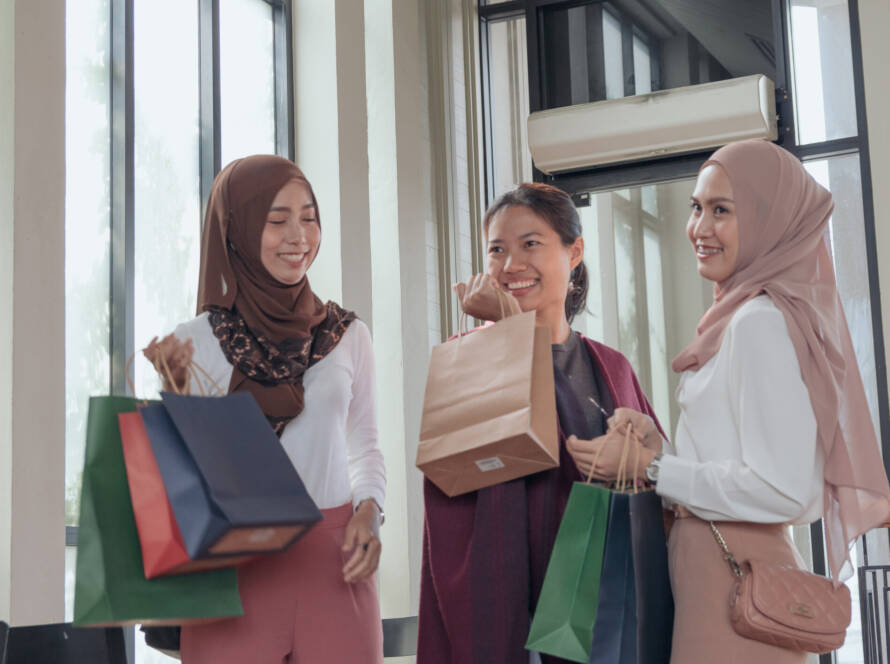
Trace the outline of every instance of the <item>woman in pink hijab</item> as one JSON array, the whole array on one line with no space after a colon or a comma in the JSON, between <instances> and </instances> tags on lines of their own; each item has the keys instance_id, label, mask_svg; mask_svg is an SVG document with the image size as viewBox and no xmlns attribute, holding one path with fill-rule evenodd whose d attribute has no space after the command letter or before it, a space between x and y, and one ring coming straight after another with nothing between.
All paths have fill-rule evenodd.
<instances>
[{"instance_id":1,"label":"woman in pink hijab","mask_svg":"<svg viewBox=\"0 0 890 664\"><path fill-rule=\"evenodd\" d=\"M687 230L701 276L715 282L714 301L699 323L695 339L674 360L673 369L683 374L677 391L680 415L673 444L663 441L649 416L619 408L610 419L610 432L594 441L571 441L586 457L586 469L599 449L594 475L606 480L615 477L626 425L631 423L641 445L638 473L645 474L678 517L669 536L669 561L676 606L672 662L685 664L762 662L803 663L807 655L738 636L730 625L728 600L734 579L707 522L716 521L736 559L758 558L777 563L802 565L788 534L787 524L806 524L823 517L831 576L837 584L853 573L848 553L859 536L890 518L890 491L837 288L825 235L833 206L830 193L813 180L794 156L770 142L752 140L730 144L716 151L698 173Z\"/></svg>"}]
</instances>

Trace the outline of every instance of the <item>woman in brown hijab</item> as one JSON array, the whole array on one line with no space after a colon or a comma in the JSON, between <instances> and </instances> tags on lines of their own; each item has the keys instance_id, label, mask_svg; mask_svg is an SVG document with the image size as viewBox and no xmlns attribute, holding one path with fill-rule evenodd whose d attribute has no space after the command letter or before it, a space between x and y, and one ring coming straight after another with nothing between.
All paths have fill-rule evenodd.
<instances>
[{"instance_id":1,"label":"woman in brown hijab","mask_svg":"<svg viewBox=\"0 0 890 664\"><path fill-rule=\"evenodd\" d=\"M186 367L193 360L210 375L203 388L212 392L214 384L254 395L325 519L283 554L259 559L239 568L239 588L245 613L243 617L182 629L181 650L185 664L310 662L315 663L382 662L382 635L375 574L381 549L378 533L385 486L383 459L377 440L374 365L369 330L353 313L332 302L323 303L312 291L305 273L319 251L321 228L318 206L310 184L294 163L276 156L258 155L231 162L215 179L204 223L197 317L145 350L150 359L164 354L180 387L195 390Z\"/></svg>"},{"instance_id":2,"label":"woman in brown hijab","mask_svg":"<svg viewBox=\"0 0 890 664\"><path fill-rule=\"evenodd\" d=\"M825 234L833 207L831 195L812 178L794 156L770 142L751 140L731 144L716 151L699 172L686 231L695 251L699 274L715 283L713 303L700 321L694 341L673 360L674 371L683 372L676 396L681 410L673 445L665 443L664 456L642 448L640 466L678 516L669 537L669 562L676 606L672 662L685 664L766 662L803 663L807 655L739 636L730 625L729 597L734 578L708 523L714 520L737 560L756 558L773 563L801 565L785 526L823 519L830 574L837 584L852 575L849 552L858 537L890 517L890 492L836 283ZM645 439L661 439L648 417L620 408L610 420L610 432L595 441L575 441L590 454L603 449L593 475L612 478L626 422Z\"/></svg>"}]
</instances>

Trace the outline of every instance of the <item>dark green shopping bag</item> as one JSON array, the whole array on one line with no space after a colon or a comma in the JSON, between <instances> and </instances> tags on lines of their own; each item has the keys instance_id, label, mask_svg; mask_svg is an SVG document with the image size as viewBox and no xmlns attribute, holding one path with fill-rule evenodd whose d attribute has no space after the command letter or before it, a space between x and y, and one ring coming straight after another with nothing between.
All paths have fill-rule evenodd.
<instances>
[{"instance_id":1,"label":"dark green shopping bag","mask_svg":"<svg viewBox=\"0 0 890 664\"><path fill-rule=\"evenodd\" d=\"M132 397L91 397L89 406L85 460L83 475L75 586L74 625L82 626L145 624L154 625L198 623L213 619L243 615L235 570L228 569L151 579L145 579L140 545L131 504L117 417L119 413L136 411L141 401Z\"/></svg>"},{"instance_id":2,"label":"dark green shopping bag","mask_svg":"<svg viewBox=\"0 0 890 664\"><path fill-rule=\"evenodd\" d=\"M527 649L586 664L589 658L593 627L596 617L611 492L597 486L576 481L572 488L557 535L526 644Z\"/></svg>"}]
</instances>

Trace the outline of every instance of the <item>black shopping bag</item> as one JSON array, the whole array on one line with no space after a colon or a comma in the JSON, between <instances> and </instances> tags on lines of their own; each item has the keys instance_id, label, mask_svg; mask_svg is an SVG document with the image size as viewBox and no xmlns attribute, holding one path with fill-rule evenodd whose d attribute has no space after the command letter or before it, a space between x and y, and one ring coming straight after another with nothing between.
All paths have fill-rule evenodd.
<instances>
[{"instance_id":1,"label":"black shopping bag","mask_svg":"<svg viewBox=\"0 0 890 664\"><path fill-rule=\"evenodd\" d=\"M163 405L144 407L141 412L174 514L190 558L194 560L220 556L259 554L283 550L322 518L281 444L252 395L248 393L235 393L222 397L202 397L163 393Z\"/></svg>"},{"instance_id":2,"label":"black shopping bag","mask_svg":"<svg viewBox=\"0 0 890 664\"><path fill-rule=\"evenodd\" d=\"M673 603L668 573L666 541L664 531L661 500L653 490L636 493L612 492L596 620L594 627L590 660L590 664L669 664L673 619Z\"/></svg>"}]
</instances>

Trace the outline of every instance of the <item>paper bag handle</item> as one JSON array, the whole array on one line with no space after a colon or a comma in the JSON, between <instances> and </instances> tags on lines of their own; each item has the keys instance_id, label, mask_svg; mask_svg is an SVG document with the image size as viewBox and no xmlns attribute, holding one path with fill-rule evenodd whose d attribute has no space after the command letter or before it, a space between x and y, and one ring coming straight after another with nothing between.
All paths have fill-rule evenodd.
<instances>
[{"instance_id":1,"label":"paper bag handle","mask_svg":"<svg viewBox=\"0 0 890 664\"><path fill-rule=\"evenodd\" d=\"M187 371L194 380L202 396L208 396L202 382L199 377L198 372L200 372L213 386L221 397L226 393L214 378L202 367L193 358L187 367ZM153 368L166 379L172 387L174 392L178 394L188 394L187 390L180 390L173 379L171 371L165 357L161 354L159 363L152 362ZM134 381L131 375L131 369L136 353L132 353L128 359L125 366L125 376L132 395L136 398L136 391Z\"/></svg>"}]
</instances>

